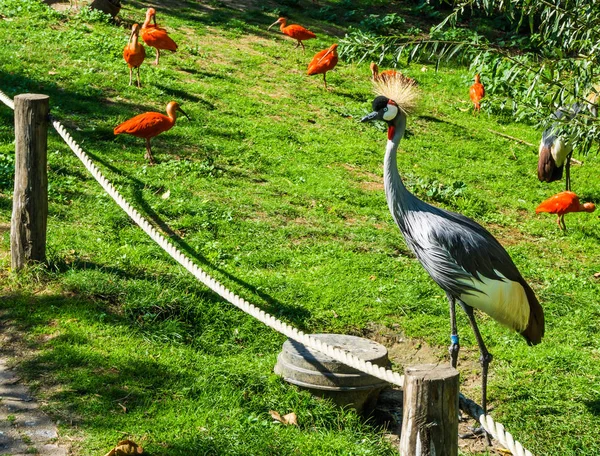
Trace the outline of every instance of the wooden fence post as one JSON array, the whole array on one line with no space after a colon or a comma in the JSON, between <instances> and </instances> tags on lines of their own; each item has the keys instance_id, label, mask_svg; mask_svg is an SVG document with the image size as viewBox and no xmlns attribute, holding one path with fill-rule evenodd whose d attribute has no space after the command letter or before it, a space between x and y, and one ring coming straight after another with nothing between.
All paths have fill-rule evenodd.
<instances>
[{"instance_id":1,"label":"wooden fence post","mask_svg":"<svg viewBox=\"0 0 600 456\"><path fill-rule=\"evenodd\" d=\"M11 266L13 270L21 269L28 261L45 261L46 232L48 208L47 153L47 139L49 104L49 99L48 95L30 94L22 94L14 97L15 110L15 176L13 200L13 209L11 221Z\"/></svg>"},{"instance_id":2,"label":"wooden fence post","mask_svg":"<svg viewBox=\"0 0 600 456\"><path fill-rule=\"evenodd\" d=\"M400 446L400 456L457 456L458 452L459 377L457 370L448 365L425 364L407 367L405 371L403 418Z\"/></svg>"}]
</instances>

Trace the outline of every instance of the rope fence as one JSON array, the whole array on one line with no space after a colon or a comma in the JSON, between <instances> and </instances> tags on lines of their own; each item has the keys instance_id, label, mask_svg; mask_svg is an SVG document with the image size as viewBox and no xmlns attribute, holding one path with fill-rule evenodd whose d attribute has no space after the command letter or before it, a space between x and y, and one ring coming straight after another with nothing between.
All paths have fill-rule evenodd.
<instances>
[{"instance_id":1,"label":"rope fence","mask_svg":"<svg viewBox=\"0 0 600 456\"><path fill-rule=\"evenodd\" d=\"M362 372L400 387L404 386L404 376L396 372L363 360L348 352L323 342L303 332L265 312L229 290L222 284L213 278L198 266L152 226L150 222L134 209L100 171L97 167L59 121L50 116L51 124L65 142L99 184L142 230L176 261L208 288L239 309L278 332L312 349L318 350L335 360ZM520 443L515 441L511 434L505 430L502 424L496 422L488 415L484 415L483 409L474 402L460 394L459 399L460 409L478 421L495 439L515 456L533 456ZM0 90L0 101L14 110L14 101Z\"/></svg>"}]
</instances>

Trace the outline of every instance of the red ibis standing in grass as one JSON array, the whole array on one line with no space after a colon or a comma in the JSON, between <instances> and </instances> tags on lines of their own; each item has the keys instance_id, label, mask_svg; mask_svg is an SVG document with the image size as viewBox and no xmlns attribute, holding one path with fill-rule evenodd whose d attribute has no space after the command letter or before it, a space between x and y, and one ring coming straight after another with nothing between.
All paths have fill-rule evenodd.
<instances>
[{"instance_id":1,"label":"red ibis standing in grass","mask_svg":"<svg viewBox=\"0 0 600 456\"><path fill-rule=\"evenodd\" d=\"M128 45L124 48L123 57L129 67L130 78L129 85L132 85L132 77L133 69L137 68L137 83L138 87L141 87L140 76L140 67L145 58L145 48L138 42L139 32L140 28L138 24L133 24Z\"/></svg>"},{"instance_id":2,"label":"red ibis standing in grass","mask_svg":"<svg viewBox=\"0 0 600 456\"><path fill-rule=\"evenodd\" d=\"M403 78L406 82L416 86L418 85L417 81L414 79L404 75L400 72L396 70L386 70L379 72L379 67L375 62L371 62L370 67L373 81L385 80L395 78Z\"/></svg>"},{"instance_id":3,"label":"red ibis standing in grass","mask_svg":"<svg viewBox=\"0 0 600 456\"><path fill-rule=\"evenodd\" d=\"M174 40L170 38L166 30L158 26L156 22L156 13L154 8L148 8L145 20L142 26L142 39L147 45L156 48L156 58L154 64L159 65L160 49L176 52L178 47ZM155 22L151 25L151 21Z\"/></svg>"},{"instance_id":4,"label":"red ibis standing in grass","mask_svg":"<svg viewBox=\"0 0 600 456\"><path fill-rule=\"evenodd\" d=\"M177 102L172 101L167 104L166 110L167 115L156 112L147 112L134 117L122 123L114 128L114 134L117 135L123 133L146 139L146 152L145 157L151 165L155 163L151 150L150 139L172 128L175 124L177 116L177 111L181 112L189 119L187 115L181 108Z\"/></svg>"},{"instance_id":5,"label":"red ibis standing in grass","mask_svg":"<svg viewBox=\"0 0 600 456\"><path fill-rule=\"evenodd\" d=\"M266 29L269 30L276 24L280 24L280 29L282 33L289 36L297 41L297 45L294 47L296 48L301 45L304 51L305 49L304 45L302 41L314 38L317 36L314 33L299 25L294 24L286 26L287 18L281 16L279 19Z\"/></svg>"},{"instance_id":6,"label":"red ibis standing in grass","mask_svg":"<svg viewBox=\"0 0 600 456\"><path fill-rule=\"evenodd\" d=\"M482 406L485 413L487 408L487 381L488 367L492 357L485 345L475 320L474 309L482 310L500 323L520 333L531 346L540 343L544 334L544 313L533 291L521 275L508 253L492 235L476 222L462 215L427 204L408 191L401 178L397 166L397 150L406 128L407 115L416 104L417 88L399 79L375 82L378 95L373 102L373 112L363 118L361 122L379 120L386 122L388 127L388 139L384 161L384 186L390 212L410 248L434 281L445 291L450 306L451 340L450 351L452 367L456 367L459 349L459 341L456 324L455 307L457 301L467 314L479 348L482 371Z\"/></svg>"},{"instance_id":7,"label":"red ibis standing in grass","mask_svg":"<svg viewBox=\"0 0 600 456\"><path fill-rule=\"evenodd\" d=\"M338 62L338 55L337 50L338 44L334 44L327 49L321 51L316 54L308 66L307 73L308 75L323 74L325 88L327 88L326 77L326 73L334 68Z\"/></svg>"},{"instance_id":8,"label":"red ibis standing in grass","mask_svg":"<svg viewBox=\"0 0 600 456\"><path fill-rule=\"evenodd\" d=\"M569 191L561 192L542 202L536 209L536 213L546 212L553 214L557 214L558 218L557 222L560 229L566 232L566 226L564 220L564 215L573 212L594 212L595 208L594 204L589 202L581 204L577 195L573 192Z\"/></svg>"},{"instance_id":9,"label":"red ibis standing in grass","mask_svg":"<svg viewBox=\"0 0 600 456\"><path fill-rule=\"evenodd\" d=\"M479 74L476 73L474 83L470 88L470 93L469 91L471 101L474 103L474 110L479 112L480 108L480 103L481 99L485 96L485 90L483 84L481 83Z\"/></svg>"}]
</instances>

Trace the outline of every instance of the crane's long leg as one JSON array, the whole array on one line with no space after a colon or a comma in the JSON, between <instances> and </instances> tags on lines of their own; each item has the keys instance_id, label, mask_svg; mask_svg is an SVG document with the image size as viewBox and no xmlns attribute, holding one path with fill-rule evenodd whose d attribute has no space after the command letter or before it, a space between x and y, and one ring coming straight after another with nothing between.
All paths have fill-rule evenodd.
<instances>
[{"instance_id":1,"label":"crane's long leg","mask_svg":"<svg viewBox=\"0 0 600 456\"><path fill-rule=\"evenodd\" d=\"M149 164L152 165L156 164L152 155L150 143L150 138L146 138L146 151L145 158L149 160Z\"/></svg>"},{"instance_id":2,"label":"crane's long leg","mask_svg":"<svg viewBox=\"0 0 600 456\"><path fill-rule=\"evenodd\" d=\"M303 52L305 52L305 47L301 40L299 40L300 45L302 46Z\"/></svg>"},{"instance_id":3,"label":"crane's long leg","mask_svg":"<svg viewBox=\"0 0 600 456\"><path fill-rule=\"evenodd\" d=\"M325 89L327 89L326 77L326 73L327 72L323 73L323 77L325 86Z\"/></svg>"},{"instance_id":4,"label":"crane's long leg","mask_svg":"<svg viewBox=\"0 0 600 456\"><path fill-rule=\"evenodd\" d=\"M449 304L450 312L451 334L451 344L449 347L449 351L451 358L451 364L453 368L457 368L457 362L459 350L460 349L459 342L459 338L457 332L456 318L455 305L455 298L448 293L446 293Z\"/></svg>"},{"instance_id":5,"label":"crane's long leg","mask_svg":"<svg viewBox=\"0 0 600 456\"><path fill-rule=\"evenodd\" d=\"M140 70L140 69L139 65L137 68L137 80L138 88L141 88Z\"/></svg>"},{"instance_id":6,"label":"crane's long leg","mask_svg":"<svg viewBox=\"0 0 600 456\"><path fill-rule=\"evenodd\" d=\"M566 159L565 166L565 170L566 178L565 176L566 186L566 191L570 191L571 190L570 179L570 165L572 153L571 151L567 156Z\"/></svg>"},{"instance_id":7,"label":"crane's long leg","mask_svg":"<svg viewBox=\"0 0 600 456\"><path fill-rule=\"evenodd\" d=\"M156 58L154 64L157 65L159 64L160 51L157 47L156 50Z\"/></svg>"},{"instance_id":8,"label":"crane's long leg","mask_svg":"<svg viewBox=\"0 0 600 456\"><path fill-rule=\"evenodd\" d=\"M473 308L463 303L461 303L468 317L480 350L480 361L482 368L482 407L485 415L487 412L487 380L489 363L490 363L493 357L488 351L485 345L475 320ZM491 446L491 439L489 434L484 431L487 439L487 443Z\"/></svg>"}]
</instances>

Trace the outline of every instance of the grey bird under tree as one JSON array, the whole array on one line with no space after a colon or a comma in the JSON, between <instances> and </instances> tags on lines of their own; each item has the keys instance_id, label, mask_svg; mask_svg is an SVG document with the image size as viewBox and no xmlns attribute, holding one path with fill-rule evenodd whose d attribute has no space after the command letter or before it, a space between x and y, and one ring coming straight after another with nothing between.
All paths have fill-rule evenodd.
<instances>
[{"instance_id":1,"label":"grey bird under tree","mask_svg":"<svg viewBox=\"0 0 600 456\"><path fill-rule=\"evenodd\" d=\"M555 134L556 125L552 125L543 132L541 142L539 147L538 168L538 179L543 182L553 182L561 179L563 174L563 169L566 169L566 175L565 179L566 185L566 190L570 191L570 161L573 149L571 145L565 141L562 137ZM551 116L559 122L566 114L570 120L578 114L581 109L580 103L575 103L571 107L559 109Z\"/></svg>"},{"instance_id":2,"label":"grey bird under tree","mask_svg":"<svg viewBox=\"0 0 600 456\"><path fill-rule=\"evenodd\" d=\"M425 203L408 191L402 181L397 166L397 149L405 131L407 115L414 107L417 95L417 88L402 81L394 80L373 83L378 96L373 100L373 112L360 121L384 120L388 126L388 138L384 162L384 186L389 209L410 248L434 281L445 291L450 306L451 334L450 354L452 367L456 367L459 349L459 342L456 324L455 305L457 301L466 312L479 347L482 370L482 408L487 412L487 380L488 366L492 358L485 345L474 317L474 308L481 310L499 322L517 331L532 345L540 343L544 333L544 317L543 310L531 288L525 281L506 251L492 235L476 222L464 216Z\"/></svg>"},{"instance_id":3,"label":"grey bird under tree","mask_svg":"<svg viewBox=\"0 0 600 456\"><path fill-rule=\"evenodd\" d=\"M562 179L564 168L565 174L565 191L571 191L570 178L570 167L573 148L565 139L555 133L558 123L568 121L583 112L588 110L592 117L597 117L597 109L596 102L598 94L595 89L587 98L587 102L579 103L575 103L567 107L560 107L551 117L557 121L543 132L541 142L539 147L538 168L538 179L543 182L553 182Z\"/></svg>"}]
</instances>

